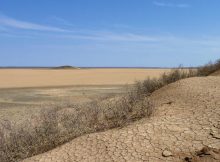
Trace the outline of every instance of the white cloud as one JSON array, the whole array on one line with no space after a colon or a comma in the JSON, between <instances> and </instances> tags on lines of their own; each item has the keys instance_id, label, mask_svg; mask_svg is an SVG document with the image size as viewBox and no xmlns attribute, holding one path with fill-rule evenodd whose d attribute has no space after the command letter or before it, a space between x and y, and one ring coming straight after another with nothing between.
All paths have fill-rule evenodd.
<instances>
[{"instance_id":1,"label":"white cloud","mask_svg":"<svg viewBox=\"0 0 220 162\"><path fill-rule=\"evenodd\" d=\"M37 37L41 36L58 37L74 39L90 40L99 41L123 41L144 42L153 42L158 41L161 39L159 37L155 37L146 35L131 33L121 33L108 31L106 32L98 30L87 30L83 29L77 30L66 30L61 28L43 25L38 24L30 22L17 20L3 15L0 15L0 31L4 31L8 30L7 35L10 35L10 37L16 36L17 37ZM66 23L65 19L57 18L56 16L56 20L58 20L62 22L62 23ZM44 31L43 33L41 32L25 32L29 30L38 31ZM24 29L22 30L10 30L14 28L17 29Z\"/></svg>"},{"instance_id":2,"label":"white cloud","mask_svg":"<svg viewBox=\"0 0 220 162\"><path fill-rule=\"evenodd\" d=\"M154 1L153 4L160 7L165 7L180 8L188 8L191 6L189 4L185 4L181 3L182 4L178 3L169 3Z\"/></svg>"},{"instance_id":3,"label":"white cloud","mask_svg":"<svg viewBox=\"0 0 220 162\"><path fill-rule=\"evenodd\" d=\"M93 31L89 31L91 32L86 32L82 34L68 34L56 35L54 36L70 39L75 39L88 40L101 41L124 42L155 42L162 41L162 38L159 36L153 36L141 34L129 33L119 33L109 32Z\"/></svg>"},{"instance_id":4,"label":"white cloud","mask_svg":"<svg viewBox=\"0 0 220 162\"><path fill-rule=\"evenodd\" d=\"M7 31L7 36L14 37L12 36L19 37L27 37L31 38L44 37L57 37L73 39L80 40L84 40L105 41L115 41L130 42L154 42L161 41L160 37L146 35L142 34L138 34L130 32L131 33L127 32L122 33L109 31L97 30L91 30L81 29L75 30L68 28L68 30L63 29L63 28L44 25L39 24L25 21L18 20L4 15L0 14L0 32L3 31ZM64 19L57 17L53 17L54 21L58 21L64 25L72 25L72 24ZM12 30L14 29L23 29L21 30ZM30 30L34 32L32 32L28 31Z\"/></svg>"},{"instance_id":5,"label":"white cloud","mask_svg":"<svg viewBox=\"0 0 220 162\"><path fill-rule=\"evenodd\" d=\"M0 25L3 27L8 27L20 29L31 30L43 31L60 32L64 32L67 30L60 28L54 27L43 25L38 24L24 21L17 20L3 15L0 15Z\"/></svg>"}]
</instances>

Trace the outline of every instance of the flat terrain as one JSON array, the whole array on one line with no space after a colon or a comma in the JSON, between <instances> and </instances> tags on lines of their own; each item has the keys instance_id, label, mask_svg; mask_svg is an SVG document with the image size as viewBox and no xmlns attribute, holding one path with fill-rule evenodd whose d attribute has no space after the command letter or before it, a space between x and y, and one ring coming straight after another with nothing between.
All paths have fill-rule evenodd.
<instances>
[{"instance_id":1,"label":"flat terrain","mask_svg":"<svg viewBox=\"0 0 220 162\"><path fill-rule=\"evenodd\" d=\"M116 85L133 84L137 80L142 80L148 77L159 77L162 73L170 71L170 69L149 69L119 68L113 68L99 69L91 68L89 69L61 69L57 70L51 69L0 69L0 88L8 88L41 87L50 87L82 85Z\"/></svg>"},{"instance_id":2,"label":"flat terrain","mask_svg":"<svg viewBox=\"0 0 220 162\"><path fill-rule=\"evenodd\" d=\"M61 69L57 70L51 69L0 69L0 120L5 119L17 122L21 120L22 121L33 114L37 114L40 110L48 107L63 106L70 104L82 103L109 96L124 93L126 90L125 84L133 84L137 80L142 80L148 77L157 77L161 75L161 73L170 71L170 69L125 69L107 68L105 69Z\"/></svg>"},{"instance_id":3,"label":"flat terrain","mask_svg":"<svg viewBox=\"0 0 220 162\"><path fill-rule=\"evenodd\" d=\"M220 148L220 77L197 77L182 80L164 87L152 94L151 98L157 108L154 114L151 118L144 118L126 127L118 129L114 129L103 132L95 133L79 137L53 150L37 156L24 160L24 162L60 162L81 161L95 162L99 161L120 162L126 161L133 162L140 162L144 161L149 162L163 162L168 161L177 162L184 161L183 158L189 157L188 160L196 152L207 146L216 149L216 152L202 153L201 156L197 157L197 162L220 162L220 157L217 152Z\"/></svg>"},{"instance_id":4,"label":"flat terrain","mask_svg":"<svg viewBox=\"0 0 220 162\"><path fill-rule=\"evenodd\" d=\"M14 122L22 121L34 114L36 114L42 109L60 106L63 107L66 105L79 104L96 100L101 99L115 95L123 93L127 90L123 85L104 85L102 86L77 86L59 87L55 87L47 88L49 87L41 88L10 88L0 89L0 121L3 119L7 119L11 121L16 121Z\"/></svg>"}]
</instances>

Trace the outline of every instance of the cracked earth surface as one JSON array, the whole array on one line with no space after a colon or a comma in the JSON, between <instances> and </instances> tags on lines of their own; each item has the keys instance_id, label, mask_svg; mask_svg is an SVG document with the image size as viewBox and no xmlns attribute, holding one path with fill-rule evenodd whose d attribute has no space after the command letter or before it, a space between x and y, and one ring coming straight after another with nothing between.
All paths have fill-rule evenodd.
<instances>
[{"instance_id":1,"label":"cracked earth surface","mask_svg":"<svg viewBox=\"0 0 220 162\"><path fill-rule=\"evenodd\" d=\"M151 97L156 107L155 112L151 118L145 118L120 129L116 129L85 135L77 138L63 145L48 152L24 160L24 162L73 162L78 161L99 162L121 162L125 161L136 162L142 161L151 162L157 162L172 161L174 162L183 161L184 157L193 156L194 152L200 150L206 146L216 149L220 149L220 77L205 77L203 78L192 78L179 81L154 92ZM209 160L220 161L219 155Z\"/></svg>"}]
</instances>

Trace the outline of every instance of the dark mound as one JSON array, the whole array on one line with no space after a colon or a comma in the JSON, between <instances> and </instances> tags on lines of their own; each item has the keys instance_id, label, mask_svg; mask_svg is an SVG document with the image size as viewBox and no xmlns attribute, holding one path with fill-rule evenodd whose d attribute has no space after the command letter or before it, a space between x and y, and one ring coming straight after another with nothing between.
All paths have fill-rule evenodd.
<instances>
[{"instance_id":1,"label":"dark mound","mask_svg":"<svg viewBox=\"0 0 220 162\"><path fill-rule=\"evenodd\" d=\"M66 65L64 66L54 67L54 69L78 69L80 68L72 66Z\"/></svg>"}]
</instances>

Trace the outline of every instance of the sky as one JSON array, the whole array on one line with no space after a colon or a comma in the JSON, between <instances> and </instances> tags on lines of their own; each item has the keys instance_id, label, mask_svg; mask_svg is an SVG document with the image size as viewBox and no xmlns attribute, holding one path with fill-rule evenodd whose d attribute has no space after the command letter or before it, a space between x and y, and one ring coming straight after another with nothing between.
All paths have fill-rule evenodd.
<instances>
[{"instance_id":1,"label":"sky","mask_svg":"<svg viewBox=\"0 0 220 162\"><path fill-rule=\"evenodd\" d=\"M184 66L198 66L220 58L220 0L38 0L34 1L26 0L0 0L0 66L58 66L65 65L93 67L173 67L181 65Z\"/></svg>"}]
</instances>

